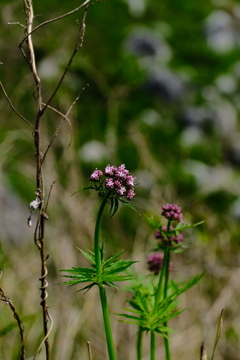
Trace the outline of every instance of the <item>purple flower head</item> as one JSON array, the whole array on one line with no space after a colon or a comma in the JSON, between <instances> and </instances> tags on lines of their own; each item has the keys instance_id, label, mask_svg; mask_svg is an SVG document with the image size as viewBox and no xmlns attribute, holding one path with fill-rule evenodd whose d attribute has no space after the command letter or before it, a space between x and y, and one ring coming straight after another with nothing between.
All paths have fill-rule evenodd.
<instances>
[{"instance_id":1,"label":"purple flower head","mask_svg":"<svg viewBox=\"0 0 240 360\"><path fill-rule=\"evenodd\" d=\"M115 166L111 166L110 165L106 166L106 167L104 172L105 176L114 176L115 173L117 169Z\"/></svg>"},{"instance_id":2,"label":"purple flower head","mask_svg":"<svg viewBox=\"0 0 240 360\"><path fill-rule=\"evenodd\" d=\"M120 165L117 169L115 173L115 176L121 178L126 179L128 174L129 174L129 172L126 168L125 170L125 165L123 164L121 165Z\"/></svg>"},{"instance_id":3,"label":"purple flower head","mask_svg":"<svg viewBox=\"0 0 240 360\"><path fill-rule=\"evenodd\" d=\"M107 189L114 189L115 184L114 183L113 179L111 178L106 178L105 181L105 185Z\"/></svg>"},{"instance_id":4,"label":"purple flower head","mask_svg":"<svg viewBox=\"0 0 240 360\"><path fill-rule=\"evenodd\" d=\"M161 215L165 217L168 220L172 221L176 221L181 222L183 216L181 211L182 211L181 207L175 204L167 204L162 207L162 211Z\"/></svg>"},{"instance_id":5,"label":"purple flower head","mask_svg":"<svg viewBox=\"0 0 240 360\"><path fill-rule=\"evenodd\" d=\"M132 198L136 195L133 189L129 189L126 196L127 200L132 200Z\"/></svg>"},{"instance_id":6,"label":"purple flower head","mask_svg":"<svg viewBox=\"0 0 240 360\"><path fill-rule=\"evenodd\" d=\"M122 200L124 198L129 202L135 195L134 189L136 178L133 177L130 172L126 169L124 163L118 167L113 166L108 164L103 171L97 169L90 175L90 180L96 183L95 188L99 192L100 196L106 196L109 198L114 198Z\"/></svg>"},{"instance_id":7,"label":"purple flower head","mask_svg":"<svg viewBox=\"0 0 240 360\"><path fill-rule=\"evenodd\" d=\"M119 196L123 196L126 191L126 188L122 186L120 188L116 190L116 191Z\"/></svg>"},{"instance_id":8,"label":"purple flower head","mask_svg":"<svg viewBox=\"0 0 240 360\"><path fill-rule=\"evenodd\" d=\"M162 267L164 258L164 254L159 252L158 252L151 254L148 258L148 266L149 270L155 274L156 275L158 275ZM169 264L169 270L171 270L173 269L173 265L171 261Z\"/></svg>"},{"instance_id":9,"label":"purple flower head","mask_svg":"<svg viewBox=\"0 0 240 360\"><path fill-rule=\"evenodd\" d=\"M96 169L97 170L94 170L90 177L90 180L93 181L99 181L101 177L103 174L104 173L100 170Z\"/></svg>"}]
</instances>

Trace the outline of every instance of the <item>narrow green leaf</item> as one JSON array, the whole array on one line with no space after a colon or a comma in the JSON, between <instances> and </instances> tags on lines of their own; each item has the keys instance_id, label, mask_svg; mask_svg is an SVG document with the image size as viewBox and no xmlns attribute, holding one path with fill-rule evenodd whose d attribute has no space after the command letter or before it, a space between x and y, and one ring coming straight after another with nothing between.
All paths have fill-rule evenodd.
<instances>
[{"instance_id":1,"label":"narrow green leaf","mask_svg":"<svg viewBox=\"0 0 240 360\"><path fill-rule=\"evenodd\" d=\"M128 202L124 202L124 205L128 206L128 207L134 211L139 215L142 216L142 215L132 204Z\"/></svg>"},{"instance_id":2,"label":"narrow green leaf","mask_svg":"<svg viewBox=\"0 0 240 360\"><path fill-rule=\"evenodd\" d=\"M124 317L129 319L138 320L140 319L138 318L140 317L126 314L116 314L119 316Z\"/></svg>"},{"instance_id":3,"label":"narrow green leaf","mask_svg":"<svg viewBox=\"0 0 240 360\"><path fill-rule=\"evenodd\" d=\"M95 264L95 259L93 255L94 255L94 253L90 251L88 251L88 253L79 248L77 248L83 255L86 259L88 259L91 263Z\"/></svg>"},{"instance_id":4,"label":"narrow green leaf","mask_svg":"<svg viewBox=\"0 0 240 360\"><path fill-rule=\"evenodd\" d=\"M124 250L121 251L121 252L116 255L112 257L111 257L103 262L103 268L106 268L119 257L123 254Z\"/></svg>"}]
</instances>

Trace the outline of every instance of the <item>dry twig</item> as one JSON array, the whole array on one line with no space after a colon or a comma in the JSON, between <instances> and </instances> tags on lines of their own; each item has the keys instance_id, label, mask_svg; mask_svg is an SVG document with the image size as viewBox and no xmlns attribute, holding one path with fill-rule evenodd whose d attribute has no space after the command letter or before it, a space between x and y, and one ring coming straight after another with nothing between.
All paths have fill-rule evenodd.
<instances>
[{"instance_id":1,"label":"dry twig","mask_svg":"<svg viewBox=\"0 0 240 360\"><path fill-rule=\"evenodd\" d=\"M14 317L17 321L20 333L21 343L21 347L19 355L19 359L22 360L26 359L25 358L25 339L24 326L20 318L12 301L6 294L0 286L0 300L5 302L9 306L13 313Z\"/></svg>"}]
</instances>

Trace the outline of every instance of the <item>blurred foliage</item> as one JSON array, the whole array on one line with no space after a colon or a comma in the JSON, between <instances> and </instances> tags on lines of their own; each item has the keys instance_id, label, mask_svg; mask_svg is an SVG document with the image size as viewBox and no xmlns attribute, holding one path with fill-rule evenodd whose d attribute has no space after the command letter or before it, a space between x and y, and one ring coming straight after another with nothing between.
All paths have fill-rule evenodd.
<instances>
[{"instance_id":1,"label":"blurred foliage","mask_svg":"<svg viewBox=\"0 0 240 360\"><path fill-rule=\"evenodd\" d=\"M195 324L204 329L209 340L214 339L214 326L222 307L231 306L231 311L227 312L225 338L218 359L237 359L239 355L239 321L237 301L239 282L237 277L239 263L240 203L239 171L240 167L239 112L240 63L239 58L240 7L237 1L214 0L196 1L111 0L96 2L88 11L84 44L74 60L69 72L51 105L65 114L80 91L85 88L70 115L73 131L72 143L69 124L63 125L45 162L45 185L47 194L54 179L56 183L51 196L49 208L49 284L55 284L59 269L79 265L80 258L75 247L87 248L92 241L95 212L97 208L97 198L90 194L70 195L83 185L88 187L88 178L93 169L109 163L117 165L124 163L139 180L135 205L139 210L157 213L163 203L178 203L183 209L186 222L205 220L204 226L192 233L192 250L174 260L182 273L206 271L206 279L201 288L201 293L192 295L199 301L191 320L183 324L174 324L183 328L180 333L195 336L192 348L174 349L176 358L197 356L203 335L196 330ZM32 241L33 229L26 229L28 205L34 198L35 184L35 152L31 130L13 113L1 91L0 151L1 231L0 259L4 274L2 279L6 294L15 301L23 316L37 317L38 292L35 278L39 276L37 252ZM35 118L34 81L18 48L25 29L18 25L8 25L8 21L24 23L23 3L16 0L1 0L0 79L17 110L33 123ZM98 359L104 359L104 338L99 335L95 322L83 317L94 310L98 319L93 296L88 306L73 291L66 294L58 287L50 287L50 302L54 307L55 329L52 335L55 359L75 359L81 348L88 339L93 339L94 352L98 354ZM44 102L48 99L65 67L73 50L77 36L77 21L81 21L82 11L41 28L33 35L39 72L42 82ZM125 248L144 268L147 251L151 248L153 240L144 221L127 209L123 209L113 220L106 214L103 224L103 235L111 253ZM78 1L67 2L42 0L34 3L36 25L80 6ZM49 110L46 114L43 125L43 148L46 148L60 120L57 114ZM34 350L42 336L32 322L25 325ZM4 337L3 358L16 358L16 348L10 356L5 351L13 346L12 342L18 335L14 328L14 337ZM11 316L1 309L0 322L2 329L8 329L12 322ZM123 349L119 344L120 359L134 359L131 345ZM120 344L129 333L115 325L116 336ZM69 338L65 335L60 322L71 328ZM191 311L192 297L184 298ZM115 301L125 301L115 294ZM57 349L66 339L62 351Z\"/></svg>"}]
</instances>

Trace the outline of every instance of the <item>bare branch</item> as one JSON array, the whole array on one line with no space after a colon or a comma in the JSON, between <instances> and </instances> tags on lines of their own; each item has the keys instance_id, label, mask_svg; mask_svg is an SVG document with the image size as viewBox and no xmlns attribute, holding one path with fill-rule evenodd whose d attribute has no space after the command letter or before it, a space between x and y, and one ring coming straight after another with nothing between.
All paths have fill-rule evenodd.
<instances>
[{"instance_id":1,"label":"bare branch","mask_svg":"<svg viewBox=\"0 0 240 360\"><path fill-rule=\"evenodd\" d=\"M5 302L11 309L13 313L14 317L17 321L20 333L21 341L21 348L20 352L19 357L20 360L24 360L25 358L25 339L24 326L19 316L11 299L10 300L1 287L0 288L0 300Z\"/></svg>"},{"instance_id":2,"label":"bare branch","mask_svg":"<svg viewBox=\"0 0 240 360\"><path fill-rule=\"evenodd\" d=\"M0 85L5 96L10 106L15 113L24 121L34 130L35 130L33 125L26 119L16 110L7 94L1 81L0 84Z\"/></svg>"},{"instance_id":3,"label":"bare branch","mask_svg":"<svg viewBox=\"0 0 240 360\"><path fill-rule=\"evenodd\" d=\"M67 116L68 115L65 115L56 109L49 105L47 105L48 108L52 110L62 116L62 119L59 124L51 139L49 144L42 158L42 163L43 163L50 148L54 140L58 135L58 132L60 128L63 121L64 120L66 120L68 122L70 129L70 135L72 140L72 126L70 121ZM45 107L46 105L47 104L42 103ZM71 145L71 141L70 139L70 143Z\"/></svg>"},{"instance_id":4,"label":"bare branch","mask_svg":"<svg viewBox=\"0 0 240 360\"><path fill-rule=\"evenodd\" d=\"M26 26L22 24L19 22L7 22L7 25L19 25L25 29L26 29Z\"/></svg>"},{"instance_id":5,"label":"bare branch","mask_svg":"<svg viewBox=\"0 0 240 360\"><path fill-rule=\"evenodd\" d=\"M84 90L85 92L86 88L90 85L88 84L86 84L86 86L82 88L82 89L81 91L71 105L69 109L66 114L67 117L68 115L77 101L78 101Z\"/></svg>"},{"instance_id":6,"label":"bare branch","mask_svg":"<svg viewBox=\"0 0 240 360\"><path fill-rule=\"evenodd\" d=\"M58 135L58 132L63 122L63 120L66 120L68 123L70 127L71 132L70 136L71 134L70 144L69 142L68 148L71 144L72 138L72 126L70 121L67 116L68 116L73 107L79 99L84 90L90 85L88 83L81 91L78 95L77 97L70 106L66 114L67 115L62 114L61 112L54 108L49 105L47 107L62 116L62 119L59 124L51 139L45 152L42 159L42 163L43 163L50 148L54 140ZM45 106L47 105L43 103L44 107Z\"/></svg>"},{"instance_id":7,"label":"bare branch","mask_svg":"<svg viewBox=\"0 0 240 360\"><path fill-rule=\"evenodd\" d=\"M40 81L40 79L37 74L35 55L35 54L31 36L33 23L34 15L32 3L32 0L28 0L29 4L29 6L25 0L24 1L25 12L26 18L26 23L27 43L29 54L29 64L37 87L39 87Z\"/></svg>"},{"instance_id":8,"label":"bare branch","mask_svg":"<svg viewBox=\"0 0 240 360\"><path fill-rule=\"evenodd\" d=\"M76 12L82 8L86 7L90 2L90 0L86 0L85 2L78 7L73 10L72 10L69 12L52 19L47 20L44 22L35 27L34 29L25 36L19 45L20 49L21 48L24 42L28 37L28 36L32 34L37 30L43 26L53 22L57 21L70 15Z\"/></svg>"},{"instance_id":9,"label":"bare branch","mask_svg":"<svg viewBox=\"0 0 240 360\"><path fill-rule=\"evenodd\" d=\"M46 109L53 99L60 87L72 62L76 54L83 43L83 41L85 30L86 25L85 24L88 7L88 5L86 5L82 21L81 25L79 29L78 37L76 42L74 50L66 67L63 74L58 83L56 88L50 98L47 102L45 106L42 110L42 115Z\"/></svg>"},{"instance_id":10,"label":"bare branch","mask_svg":"<svg viewBox=\"0 0 240 360\"><path fill-rule=\"evenodd\" d=\"M51 185L47 200L45 208L45 211L47 211L49 201L53 187L55 183L55 179Z\"/></svg>"}]
</instances>

